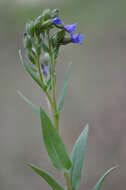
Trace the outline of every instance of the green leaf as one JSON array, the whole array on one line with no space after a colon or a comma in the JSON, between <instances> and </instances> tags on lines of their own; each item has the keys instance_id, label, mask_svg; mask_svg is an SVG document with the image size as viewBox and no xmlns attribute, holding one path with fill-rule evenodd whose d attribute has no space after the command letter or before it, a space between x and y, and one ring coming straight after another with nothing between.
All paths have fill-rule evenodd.
<instances>
[{"instance_id":1,"label":"green leaf","mask_svg":"<svg viewBox=\"0 0 126 190\"><path fill-rule=\"evenodd\" d=\"M36 173L44 179L53 190L63 190L63 187L49 174L45 171L40 169L37 167L31 164L28 164L29 167Z\"/></svg>"},{"instance_id":2,"label":"green leaf","mask_svg":"<svg viewBox=\"0 0 126 190\"><path fill-rule=\"evenodd\" d=\"M19 50L19 54L21 62L23 65L25 69L36 83L45 91L46 89L44 85L38 77L37 77L36 73L33 72L33 71L30 67L25 61L22 56L21 51L22 50Z\"/></svg>"},{"instance_id":3,"label":"green leaf","mask_svg":"<svg viewBox=\"0 0 126 190\"><path fill-rule=\"evenodd\" d=\"M43 41L41 44L44 51L48 53L49 53L49 49L45 43Z\"/></svg>"},{"instance_id":4,"label":"green leaf","mask_svg":"<svg viewBox=\"0 0 126 190\"><path fill-rule=\"evenodd\" d=\"M61 94L58 100L57 108L58 112L61 112L63 107L65 94L66 92L67 87L70 74L71 66L73 64L70 63L69 65L68 63L67 70L64 81L63 86L61 92Z\"/></svg>"},{"instance_id":5,"label":"green leaf","mask_svg":"<svg viewBox=\"0 0 126 190\"><path fill-rule=\"evenodd\" d=\"M88 137L88 125L87 125L82 132L79 137L76 141L72 151L71 158L72 162L72 166L69 173L72 186L73 190L77 190L80 184L81 175L83 164L85 152L87 139Z\"/></svg>"},{"instance_id":6,"label":"green leaf","mask_svg":"<svg viewBox=\"0 0 126 190\"><path fill-rule=\"evenodd\" d=\"M48 92L51 88L51 77L50 77L46 84L47 88L47 90Z\"/></svg>"},{"instance_id":7,"label":"green leaf","mask_svg":"<svg viewBox=\"0 0 126 190\"><path fill-rule=\"evenodd\" d=\"M27 50L27 54L29 58L29 60L33 63L31 64L35 65L35 57L32 51L32 50L28 51Z\"/></svg>"},{"instance_id":8,"label":"green leaf","mask_svg":"<svg viewBox=\"0 0 126 190\"><path fill-rule=\"evenodd\" d=\"M38 115L40 115L40 111L39 107L38 107L30 101L27 97L23 95L21 91L18 91L18 93L23 100L29 105L30 105L33 111Z\"/></svg>"},{"instance_id":9,"label":"green leaf","mask_svg":"<svg viewBox=\"0 0 126 190\"><path fill-rule=\"evenodd\" d=\"M92 190L99 190L102 185L105 178L106 176L107 178L107 175L111 173L113 170L117 168L117 166L116 166L114 167L113 167L106 172L98 181Z\"/></svg>"},{"instance_id":10,"label":"green leaf","mask_svg":"<svg viewBox=\"0 0 126 190\"><path fill-rule=\"evenodd\" d=\"M43 137L44 143L48 153L48 155L54 167L60 170L65 168L68 169L72 166L72 164L67 153L64 145L60 136L59 135L57 130L53 125L51 121L45 112L40 107L40 114L42 130Z\"/></svg>"}]
</instances>

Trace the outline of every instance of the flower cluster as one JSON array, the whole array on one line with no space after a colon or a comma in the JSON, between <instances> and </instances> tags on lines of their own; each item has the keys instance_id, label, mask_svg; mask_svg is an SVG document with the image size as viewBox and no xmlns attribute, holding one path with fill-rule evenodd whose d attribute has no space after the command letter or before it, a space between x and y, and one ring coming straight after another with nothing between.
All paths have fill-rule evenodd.
<instances>
[{"instance_id":1,"label":"flower cluster","mask_svg":"<svg viewBox=\"0 0 126 190\"><path fill-rule=\"evenodd\" d=\"M73 34L74 31L75 33L76 27L76 23L73 24L65 25L63 26L64 30L68 32L70 36L71 40L73 43L82 44L83 40L83 36L82 33L81 35L79 31L77 34ZM52 24L55 25L63 25L62 21L57 17L56 17L52 19Z\"/></svg>"},{"instance_id":2,"label":"flower cluster","mask_svg":"<svg viewBox=\"0 0 126 190\"><path fill-rule=\"evenodd\" d=\"M46 59L43 59L42 63L40 62L41 66L40 67L41 75L44 77L40 77L45 79L43 81L45 86L48 84L51 76L51 69L49 69L50 61L49 56L50 58L50 53L51 53L55 61L58 56L59 50L62 45L66 45L70 43L78 44L82 44L83 40L83 36L79 32L75 34L76 27L76 23L74 24L65 25L61 19L60 21L59 14L59 10L55 9L51 11L50 9L46 9L46 10L42 12L42 14L35 19L28 22L26 25L24 36L24 45L29 59L32 64L31 66L34 71L36 71L36 72L38 76L38 69L37 60L41 59L42 56L44 58L46 57Z\"/></svg>"}]
</instances>

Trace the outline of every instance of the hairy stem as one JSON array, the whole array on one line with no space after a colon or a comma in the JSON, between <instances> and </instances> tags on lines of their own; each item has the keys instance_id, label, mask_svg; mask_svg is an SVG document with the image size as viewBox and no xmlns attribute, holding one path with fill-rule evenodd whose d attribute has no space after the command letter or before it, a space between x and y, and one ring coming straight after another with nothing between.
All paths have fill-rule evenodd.
<instances>
[{"instance_id":1,"label":"hairy stem","mask_svg":"<svg viewBox=\"0 0 126 190\"><path fill-rule=\"evenodd\" d=\"M55 84L55 75L54 77L55 73L55 64L54 62L52 49L49 35L49 30L47 33L48 42L49 50L50 61L51 67L51 75L52 89L53 104L53 105L52 109L54 122L56 128L58 129L59 127L59 115L57 111L56 99Z\"/></svg>"},{"instance_id":2,"label":"hairy stem","mask_svg":"<svg viewBox=\"0 0 126 190\"><path fill-rule=\"evenodd\" d=\"M37 65L40 78L41 81L43 81L43 78L41 70L41 66L39 60L39 56L37 54L36 63Z\"/></svg>"},{"instance_id":3,"label":"hairy stem","mask_svg":"<svg viewBox=\"0 0 126 190\"><path fill-rule=\"evenodd\" d=\"M43 78L41 70L41 64L40 66L39 56L37 56L36 61L36 62L38 69L39 75L41 82L43 82ZM45 94L51 106L52 107L53 107L53 103L51 98L48 92L46 91L44 91Z\"/></svg>"}]
</instances>

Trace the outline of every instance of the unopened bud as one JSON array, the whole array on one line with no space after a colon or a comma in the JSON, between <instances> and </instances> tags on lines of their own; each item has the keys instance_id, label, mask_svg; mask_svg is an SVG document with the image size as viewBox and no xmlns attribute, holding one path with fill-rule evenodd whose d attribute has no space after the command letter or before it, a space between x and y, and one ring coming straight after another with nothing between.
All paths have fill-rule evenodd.
<instances>
[{"instance_id":1,"label":"unopened bud","mask_svg":"<svg viewBox=\"0 0 126 190\"><path fill-rule=\"evenodd\" d=\"M44 29L48 29L52 24L51 19L48 20L42 23L41 28Z\"/></svg>"},{"instance_id":2,"label":"unopened bud","mask_svg":"<svg viewBox=\"0 0 126 190\"><path fill-rule=\"evenodd\" d=\"M52 9L52 15L51 13L52 18L59 16L59 10L58 9L54 9L53 11Z\"/></svg>"},{"instance_id":3,"label":"unopened bud","mask_svg":"<svg viewBox=\"0 0 126 190\"><path fill-rule=\"evenodd\" d=\"M45 9L42 14L42 16L45 21L51 18L51 10L49 9Z\"/></svg>"},{"instance_id":4,"label":"unopened bud","mask_svg":"<svg viewBox=\"0 0 126 190\"><path fill-rule=\"evenodd\" d=\"M55 34L52 39L53 46L55 47L60 44L63 40L65 35L65 31L63 30L61 30Z\"/></svg>"},{"instance_id":5,"label":"unopened bud","mask_svg":"<svg viewBox=\"0 0 126 190\"><path fill-rule=\"evenodd\" d=\"M29 35L33 36L34 35L35 25L34 27L34 23L35 22L31 21L27 23L26 26L26 31Z\"/></svg>"}]
</instances>

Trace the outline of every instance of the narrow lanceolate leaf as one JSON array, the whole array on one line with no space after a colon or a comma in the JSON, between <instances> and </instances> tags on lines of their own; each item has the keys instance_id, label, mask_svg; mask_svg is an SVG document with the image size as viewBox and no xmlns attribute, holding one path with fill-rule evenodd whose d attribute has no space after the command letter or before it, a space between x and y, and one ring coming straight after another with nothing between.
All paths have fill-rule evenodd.
<instances>
[{"instance_id":1,"label":"narrow lanceolate leaf","mask_svg":"<svg viewBox=\"0 0 126 190\"><path fill-rule=\"evenodd\" d=\"M25 61L23 57L22 58L21 50L19 50L19 54L21 62L23 65L25 69L36 83L37 83L45 92L46 88L44 85L37 76L36 74L31 68Z\"/></svg>"},{"instance_id":2,"label":"narrow lanceolate leaf","mask_svg":"<svg viewBox=\"0 0 126 190\"><path fill-rule=\"evenodd\" d=\"M28 164L29 167L36 173L46 181L50 187L54 190L63 190L63 187L49 174L45 171L40 169L37 167L31 164Z\"/></svg>"},{"instance_id":3,"label":"narrow lanceolate leaf","mask_svg":"<svg viewBox=\"0 0 126 190\"><path fill-rule=\"evenodd\" d=\"M64 145L60 136L59 135L57 130L53 125L51 121L45 112L40 107L40 113L41 123L42 129L43 139L46 149L48 153L48 155L54 167L60 170L65 168L68 169L72 166L72 164L67 153Z\"/></svg>"},{"instance_id":4,"label":"narrow lanceolate leaf","mask_svg":"<svg viewBox=\"0 0 126 190\"><path fill-rule=\"evenodd\" d=\"M71 153L72 166L69 173L72 186L72 188L73 190L77 190L80 184L81 175L82 171L83 164L85 152L87 139L88 137L88 125L87 125L82 132L77 140L76 140L75 144L73 148L72 155Z\"/></svg>"},{"instance_id":5,"label":"narrow lanceolate leaf","mask_svg":"<svg viewBox=\"0 0 126 190\"><path fill-rule=\"evenodd\" d=\"M106 178L108 174L109 175L113 170L117 168L117 166L113 167L106 172L98 181L92 190L100 190L100 188L102 185L105 178L105 176Z\"/></svg>"},{"instance_id":6,"label":"narrow lanceolate leaf","mask_svg":"<svg viewBox=\"0 0 126 190\"><path fill-rule=\"evenodd\" d=\"M57 108L58 112L61 112L63 107L65 94L66 92L67 87L70 74L71 66L73 64L70 63L69 65L68 63L67 70L64 81L63 86L61 92L61 94L58 100Z\"/></svg>"},{"instance_id":7,"label":"narrow lanceolate leaf","mask_svg":"<svg viewBox=\"0 0 126 190\"><path fill-rule=\"evenodd\" d=\"M39 107L38 107L30 101L27 97L23 95L21 91L18 91L18 93L23 100L28 104L37 115L40 115L40 111Z\"/></svg>"}]
</instances>

